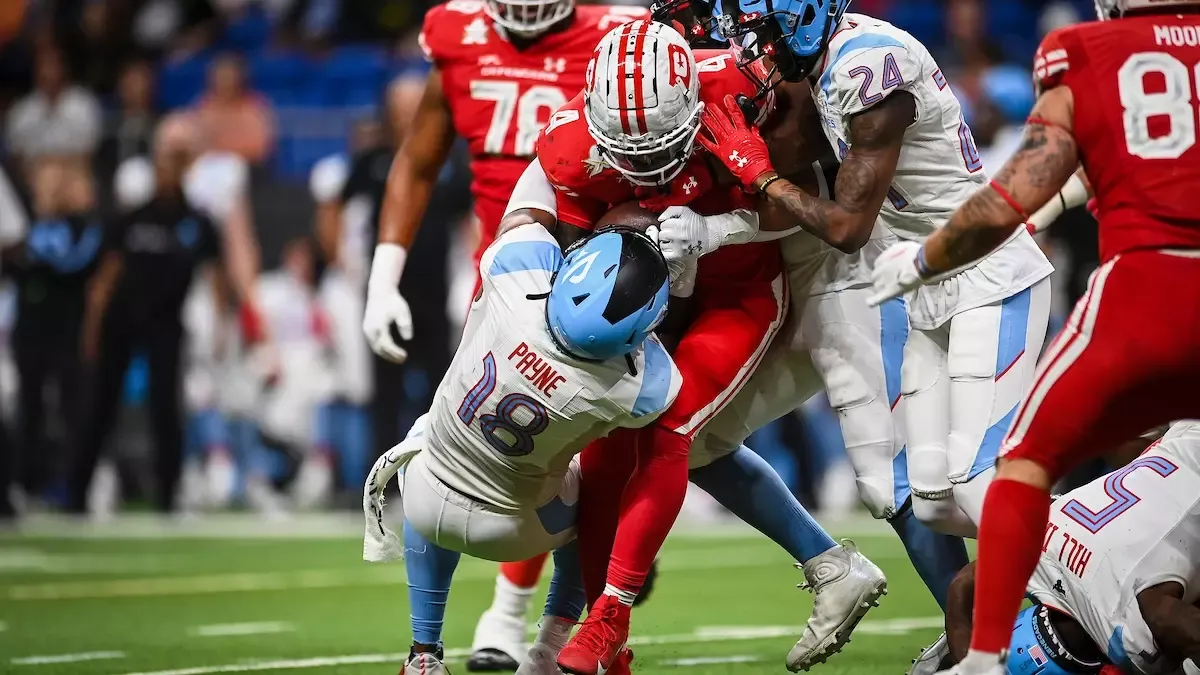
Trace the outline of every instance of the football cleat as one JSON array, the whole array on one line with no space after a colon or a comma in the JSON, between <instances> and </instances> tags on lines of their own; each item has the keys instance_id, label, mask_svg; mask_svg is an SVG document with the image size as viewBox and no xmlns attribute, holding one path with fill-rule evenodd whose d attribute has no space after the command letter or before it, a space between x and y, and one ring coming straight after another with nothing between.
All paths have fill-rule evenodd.
<instances>
[{"instance_id":1,"label":"football cleat","mask_svg":"<svg viewBox=\"0 0 1200 675\"><path fill-rule=\"evenodd\" d=\"M944 631L933 644L923 650L919 657L913 661L913 665L906 675L935 675L939 670L943 661L949 654L949 648L947 635Z\"/></svg>"},{"instance_id":2,"label":"football cleat","mask_svg":"<svg viewBox=\"0 0 1200 675\"><path fill-rule=\"evenodd\" d=\"M417 653L410 650L409 659L399 675L450 675L443 661L443 652L440 648L435 652L429 652Z\"/></svg>"},{"instance_id":3,"label":"football cleat","mask_svg":"<svg viewBox=\"0 0 1200 675\"><path fill-rule=\"evenodd\" d=\"M789 652L786 663L789 671L809 670L813 665L825 662L831 656L839 652L850 640L852 631L872 607L878 606L879 599L887 593L887 580L882 571L858 551L853 542L844 539L841 544L797 567L803 570L806 582L798 587L811 590L814 594L813 611L801 638Z\"/></svg>"},{"instance_id":4,"label":"football cleat","mask_svg":"<svg viewBox=\"0 0 1200 675\"><path fill-rule=\"evenodd\" d=\"M616 597L605 594L594 605L578 631L558 655L557 664L563 672L573 675L604 675L612 669L625 649L629 630L630 608L620 603Z\"/></svg>"},{"instance_id":5,"label":"football cleat","mask_svg":"<svg viewBox=\"0 0 1200 675\"><path fill-rule=\"evenodd\" d=\"M511 616L489 609L481 615L475 631L471 654L465 666L469 672L512 672L517 670L521 655L525 652L524 641L526 626L523 616Z\"/></svg>"},{"instance_id":6,"label":"football cleat","mask_svg":"<svg viewBox=\"0 0 1200 675\"><path fill-rule=\"evenodd\" d=\"M515 675L559 675L560 672L556 663L557 653L550 645L535 643L531 647L517 669Z\"/></svg>"}]
</instances>

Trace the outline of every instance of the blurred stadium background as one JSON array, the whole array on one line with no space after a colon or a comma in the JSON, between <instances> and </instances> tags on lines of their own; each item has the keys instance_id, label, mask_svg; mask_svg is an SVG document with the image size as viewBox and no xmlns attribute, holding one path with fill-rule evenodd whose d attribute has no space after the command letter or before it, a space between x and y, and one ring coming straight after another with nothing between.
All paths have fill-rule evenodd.
<instances>
[{"instance_id":1,"label":"blurred stadium background","mask_svg":"<svg viewBox=\"0 0 1200 675\"><path fill-rule=\"evenodd\" d=\"M422 90L426 69L416 38L429 0L0 0L0 443L0 531L0 597L0 672L190 674L318 668L327 672L377 673L398 663L407 639L401 572L361 567L355 542L361 483L370 462L423 411L453 351L474 278L470 260L474 237L464 155L449 161L410 263L407 298L425 307L408 365L372 363L351 310L372 252L371 205ZM126 378L117 427L89 484L85 523L61 518L81 419L96 402L87 400L89 368L74 356L78 334L65 343L47 339L17 309L35 307L47 291L22 274L21 256L59 219L64 205L37 196L56 193L74 211L107 223L121 210L113 181L120 163L146 153L159 118L181 108L209 117L218 149L238 153L251 165L251 211L264 269L257 297L282 365L267 384L246 375L257 370L256 353L227 348L238 322L198 283L184 306L183 447L154 447L145 357L136 353ZM809 603L800 592L764 607L761 598L799 580L778 551L739 530L708 527L728 518L700 495L690 496L678 537L668 544L659 601L649 605L639 660L652 668L697 667L706 672L773 670ZM1019 140L1021 122L1034 102L1029 73L1033 52L1047 30L1094 17L1090 0L855 0L850 10L882 16L927 43L963 101L987 167L996 170ZM900 672L937 630L936 608L923 594L897 543L860 515L836 420L820 398L750 440L805 502L853 535L892 577L893 595L853 648L829 672ZM1075 300L1095 264L1095 235L1085 212L1070 212L1043 242L1056 264L1057 317ZM450 632L461 648L490 594L491 566L473 562L458 581ZM173 519L138 514L154 504L154 454L179 452L184 464ZM760 568L737 585L723 584L725 570Z\"/></svg>"}]
</instances>

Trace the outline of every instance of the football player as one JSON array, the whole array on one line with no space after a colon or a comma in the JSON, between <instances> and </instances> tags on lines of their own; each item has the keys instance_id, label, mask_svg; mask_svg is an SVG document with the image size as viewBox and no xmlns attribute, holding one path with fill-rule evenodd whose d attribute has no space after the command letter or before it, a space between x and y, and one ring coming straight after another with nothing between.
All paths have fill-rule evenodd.
<instances>
[{"instance_id":1,"label":"football player","mask_svg":"<svg viewBox=\"0 0 1200 675\"><path fill-rule=\"evenodd\" d=\"M762 138L738 119L736 102L707 110L702 142L748 187L796 219L800 226L844 252L858 254L857 262L869 270L881 251L867 245L879 224L903 239L920 241L941 226L987 177L958 102L926 48L905 32L869 16L845 13L847 3L836 0L787 0L769 5L763 0L741 0L731 13L719 13L718 25L726 35L747 45L742 59L768 62L771 69L761 88L809 79L827 139L842 161L832 199L822 199L797 188L774 169ZM1051 266L1027 231L1021 231L984 260L955 278L911 294L905 301L911 332L905 345L900 389L904 397L909 475L917 516L946 532L973 535L1001 439L1012 420L1019 399L1031 385L1035 361L1044 339L1049 312Z\"/></svg>"},{"instance_id":2,"label":"football player","mask_svg":"<svg viewBox=\"0 0 1200 675\"><path fill-rule=\"evenodd\" d=\"M368 480L364 502L367 518L366 558L376 560L406 553L414 640L405 674L432 675L445 672L440 636L451 579L460 553L497 561L519 560L555 550L556 572L537 644L562 648L584 605L574 540L580 468L574 456L589 442L611 434L602 444L613 445L618 427L643 427L653 422L677 398L681 376L653 331L666 313L669 269L655 242L642 232L626 227L607 228L575 243L564 255L555 239L540 223L526 223L505 228L481 258L482 286L469 314L461 345L436 394L433 409L414 426L407 439L380 459ZM403 543L383 527L379 498L388 480L403 464L402 495L405 519ZM627 660L615 662L613 672L627 672Z\"/></svg>"},{"instance_id":3,"label":"football player","mask_svg":"<svg viewBox=\"0 0 1200 675\"><path fill-rule=\"evenodd\" d=\"M1128 674L1179 673L1183 660L1200 658L1200 559L1200 424L1193 421L1177 422L1141 456L1120 469L1056 499L1042 542L1039 561L1026 591L1036 604L1022 611L1012 629L1006 670L1011 674L1099 673L1107 663ZM971 633L976 563L964 569L953 584L947 622L951 656L961 660L967 652ZM1128 496L1114 501L1114 493Z\"/></svg>"},{"instance_id":4,"label":"football player","mask_svg":"<svg viewBox=\"0 0 1200 675\"><path fill-rule=\"evenodd\" d=\"M492 241L514 186L533 154L537 137L550 115L583 87L585 67L599 39L612 27L648 14L640 7L575 6L574 0L452 0L427 12L420 41L433 66L408 139L396 155L380 217L378 237L362 327L373 350L382 357L401 363L408 355L392 336L392 325L404 340L414 331L410 309L397 287L435 184L457 137L467 140L472 158L474 208L480 236L476 260ZM544 560L543 556L524 564L501 565L493 606L481 617L468 670L515 670L525 633L525 618Z\"/></svg>"},{"instance_id":5,"label":"football player","mask_svg":"<svg viewBox=\"0 0 1200 675\"><path fill-rule=\"evenodd\" d=\"M688 446L708 421L728 403L763 358L772 335L778 331L785 292L778 249L771 243L744 243L708 257L697 273L694 318L674 355L684 377L683 390L673 409L639 437L637 469L586 449L581 457L587 479L581 498L580 543L592 611L576 639L559 657L559 665L569 671L591 672L607 666L621 651L628 628L628 607L678 511L686 483ZM559 190L553 205L530 204L547 227L586 229L611 205L643 194L651 204L690 203L731 222L728 242L748 242L755 234L755 213L733 207L752 204L733 181L718 187L707 159L692 153L698 115L706 98L753 91L752 82L737 71L729 52L702 52L699 64L680 35L663 24L636 22L614 30L600 43L585 92L555 114L539 141L537 169ZM842 591L820 583L816 614L807 631L788 661L797 668L832 653L826 641L835 630L844 636L886 588L882 573L851 547L838 547L806 515L769 468L738 442L692 466L691 479L790 552L810 570L837 568ZM773 104L765 100L757 111L765 118ZM623 62L626 51L638 58Z\"/></svg>"},{"instance_id":6,"label":"football player","mask_svg":"<svg viewBox=\"0 0 1200 675\"><path fill-rule=\"evenodd\" d=\"M1103 22L1071 26L1047 35L1034 62L1039 99L1028 121L1023 144L993 180L958 209L948 224L920 245L910 242L888 252L877 267L875 284L881 298L904 293L981 259L1013 237L1028 213L1048 203L1082 163L1097 196L1101 264L1063 331L1055 340L1035 375L1035 384L1013 416L996 479L988 488L980 531L974 627L970 653L954 672L965 674L998 673L1024 588L1037 564L1040 540L1050 507L1050 487L1077 463L1166 420L1200 417L1200 405L1191 384L1200 372L1200 257L1200 226L1188 190L1200 173L1200 149L1195 148L1194 71L1200 48L1189 36L1200 30L1200 2L1177 0L1101 0L1097 4ZM1084 95L1088 105L1075 104Z\"/></svg>"}]
</instances>

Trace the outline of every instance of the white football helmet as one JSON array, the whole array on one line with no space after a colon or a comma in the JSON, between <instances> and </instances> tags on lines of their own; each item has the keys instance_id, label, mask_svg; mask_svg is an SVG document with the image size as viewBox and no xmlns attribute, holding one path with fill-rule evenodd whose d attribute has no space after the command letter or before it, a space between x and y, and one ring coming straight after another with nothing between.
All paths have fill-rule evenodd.
<instances>
[{"instance_id":1,"label":"white football helmet","mask_svg":"<svg viewBox=\"0 0 1200 675\"><path fill-rule=\"evenodd\" d=\"M586 102L584 111L588 128L606 162L634 184L645 186L665 185L682 171L691 155L700 126L699 119L703 106L699 99L699 82L695 57L685 39L668 24L639 20L624 24L610 31L599 43L587 68L585 90Z\"/></svg>"},{"instance_id":2,"label":"white football helmet","mask_svg":"<svg viewBox=\"0 0 1200 675\"><path fill-rule=\"evenodd\" d=\"M529 38L538 36L570 15L575 5L575 0L484 0L485 12L491 17L494 23L504 29L507 33L520 37Z\"/></svg>"},{"instance_id":3,"label":"white football helmet","mask_svg":"<svg viewBox=\"0 0 1200 675\"><path fill-rule=\"evenodd\" d=\"M1127 12L1133 10L1166 8L1176 6L1193 6L1200 5L1200 0L1094 0L1098 15L1101 20L1115 19L1119 18Z\"/></svg>"}]
</instances>

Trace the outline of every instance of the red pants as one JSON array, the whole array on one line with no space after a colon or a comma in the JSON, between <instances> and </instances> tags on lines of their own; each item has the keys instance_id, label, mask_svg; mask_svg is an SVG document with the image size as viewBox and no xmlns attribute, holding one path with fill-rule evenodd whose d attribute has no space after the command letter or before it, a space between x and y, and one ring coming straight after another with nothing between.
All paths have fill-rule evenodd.
<instances>
[{"instance_id":1,"label":"red pants","mask_svg":"<svg viewBox=\"0 0 1200 675\"><path fill-rule=\"evenodd\" d=\"M672 355L683 379L682 387L674 403L656 422L658 426L691 438L738 393L763 358L771 342L782 326L788 310L788 286L786 276L781 274L772 280L731 286L724 289L700 289L693 303L694 318Z\"/></svg>"},{"instance_id":2,"label":"red pants","mask_svg":"<svg viewBox=\"0 0 1200 675\"><path fill-rule=\"evenodd\" d=\"M1074 466L1160 424L1179 419L1200 417L1200 252L1137 251L1116 256L1093 273L1086 295L1078 302L1066 327L1053 343L1036 370L1034 386L1020 406L1001 451L1003 457L1029 459L1044 467L1056 481Z\"/></svg>"}]
</instances>

